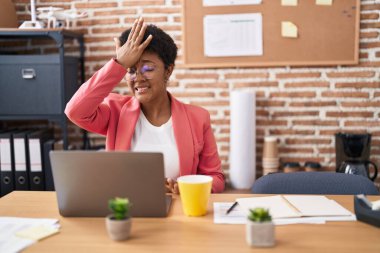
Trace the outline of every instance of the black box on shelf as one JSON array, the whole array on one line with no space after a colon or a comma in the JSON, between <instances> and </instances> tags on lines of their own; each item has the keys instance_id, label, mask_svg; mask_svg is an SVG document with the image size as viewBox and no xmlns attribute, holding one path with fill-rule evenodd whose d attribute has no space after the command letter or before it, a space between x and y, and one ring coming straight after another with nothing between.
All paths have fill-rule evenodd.
<instances>
[{"instance_id":1,"label":"black box on shelf","mask_svg":"<svg viewBox=\"0 0 380 253\"><path fill-rule=\"evenodd\" d=\"M64 72L61 71L60 55L55 54L49 55L0 55L0 115L21 115L49 115L62 114L66 103L78 88L78 74L79 58L67 56L63 57L64 63Z\"/></svg>"}]
</instances>

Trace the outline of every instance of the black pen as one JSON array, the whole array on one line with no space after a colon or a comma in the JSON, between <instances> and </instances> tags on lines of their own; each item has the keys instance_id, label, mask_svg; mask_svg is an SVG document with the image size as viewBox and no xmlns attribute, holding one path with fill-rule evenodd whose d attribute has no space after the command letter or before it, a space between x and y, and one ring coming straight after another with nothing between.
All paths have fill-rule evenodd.
<instances>
[{"instance_id":1,"label":"black pen","mask_svg":"<svg viewBox=\"0 0 380 253\"><path fill-rule=\"evenodd\" d=\"M227 215L237 206L238 202L234 202L234 204L226 211L226 215Z\"/></svg>"}]
</instances>

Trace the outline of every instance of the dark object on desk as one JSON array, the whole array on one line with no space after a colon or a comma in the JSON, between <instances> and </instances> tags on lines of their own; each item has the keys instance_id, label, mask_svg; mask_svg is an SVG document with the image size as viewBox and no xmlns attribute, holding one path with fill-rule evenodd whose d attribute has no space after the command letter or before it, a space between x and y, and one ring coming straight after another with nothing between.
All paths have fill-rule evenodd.
<instances>
[{"instance_id":1,"label":"dark object on desk","mask_svg":"<svg viewBox=\"0 0 380 253\"><path fill-rule=\"evenodd\" d=\"M376 164L370 161L371 138L371 134L360 134L340 133L335 134L336 142L336 172L360 175L367 177L373 181L376 179L378 170ZM372 166L371 172L369 171Z\"/></svg>"},{"instance_id":2,"label":"dark object on desk","mask_svg":"<svg viewBox=\"0 0 380 253\"><path fill-rule=\"evenodd\" d=\"M269 174L258 179L254 184L252 188L253 193L260 194L311 194L342 195L364 194L369 195L378 195L379 193L375 185L369 179L362 176L341 173L327 172L295 172L293 173L279 173Z\"/></svg>"},{"instance_id":3,"label":"dark object on desk","mask_svg":"<svg viewBox=\"0 0 380 253\"><path fill-rule=\"evenodd\" d=\"M226 211L226 215L228 215L238 204L239 203L235 201L233 205Z\"/></svg>"},{"instance_id":4,"label":"dark object on desk","mask_svg":"<svg viewBox=\"0 0 380 253\"><path fill-rule=\"evenodd\" d=\"M360 199L356 196L354 196L354 206L355 214L357 218L357 220L364 222L377 227L380 227L380 210L376 211L372 210L369 206L365 204L363 200Z\"/></svg>"}]
</instances>

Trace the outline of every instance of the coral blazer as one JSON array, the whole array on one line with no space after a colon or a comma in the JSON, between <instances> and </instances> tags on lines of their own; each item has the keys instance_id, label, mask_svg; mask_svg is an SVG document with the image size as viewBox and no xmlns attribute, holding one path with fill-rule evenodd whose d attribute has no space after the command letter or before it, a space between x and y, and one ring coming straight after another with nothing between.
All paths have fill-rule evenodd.
<instances>
[{"instance_id":1,"label":"coral blazer","mask_svg":"<svg viewBox=\"0 0 380 253\"><path fill-rule=\"evenodd\" d=\"M115 60L111 60L92 76L87 82L82 85L74 95L66 106L65 113L72 122L85 129L106 136L106 150L130 150L131 143L135 128L140 112L140 105L138 100L134 97L111 93L113 89L122 79L126 73L126 69L119 64ZM224 175L221 169L221 162L218 155L216 143L210 123L210 116L207 110L196 106L181 103L169 94L171 101L171 109L174 134L176 141L179 156L180 168L180 175L186 175L199 174L213 176L212 191L216 193L224 191L225 180Z\"/></svg>"}]
</instances>

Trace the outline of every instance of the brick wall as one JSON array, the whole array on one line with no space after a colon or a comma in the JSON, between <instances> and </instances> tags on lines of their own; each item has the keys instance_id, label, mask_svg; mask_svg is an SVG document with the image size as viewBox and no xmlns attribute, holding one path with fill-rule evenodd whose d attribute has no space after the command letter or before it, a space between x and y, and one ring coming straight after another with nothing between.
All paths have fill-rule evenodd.
<instances>
[{"instance_id":1,"label":"brick wall","mask_svg":"<svg viewBox=\"0 0 380 253\"><path fill-rule=\"evenodd\" d=\"M214 130L223 164L223 168L228 172L229 130L229 95L231 90L239 89L254 90L257 96L257 137L258 175L261 175L260 160L263 139L264 135L276 135L280 141L281 160L303 162L309 160L320 162L325 170L333 170L335 165L335 144L333 134L339 131L356 132L369 132L373 134L372 147L372 158L380 167L380 0L361 0L360 63L352 68L343 66L303 68L298 67L254 68L237 68L194 70L177 68L171 78L169 90L182 101L202 106L210 111ZM114 43L112 38L119 35L138 16L143 16L147 22L154 23L169 33L175 40L180 49L177 64L182 63L181 0L142 0L138 1L124 0L80 0L76 1L66 0L37 0L37 7L48 6L62 7L69 9L74 7L89 13L89 17L76 22L76 29L85 34L86 50L86 72L88 78L114 55ZM16 6L20 21L30 18L27 12L30 0L13 0ZM122 83L116 88L119 93L128 93L126 83ZM79 129L73 127L72 138L80 134ZM103 138L92 136L98 141L103 142Z\"/></svg>"}]
</instances>

